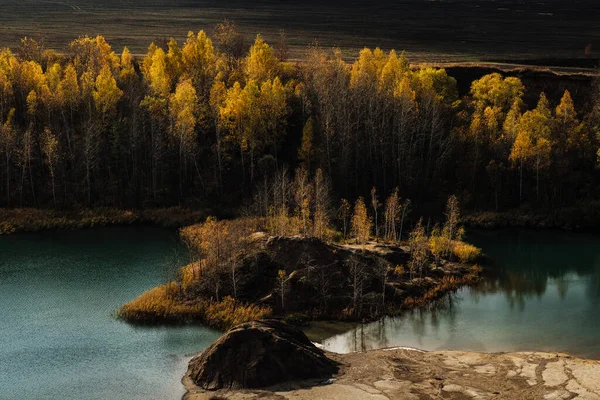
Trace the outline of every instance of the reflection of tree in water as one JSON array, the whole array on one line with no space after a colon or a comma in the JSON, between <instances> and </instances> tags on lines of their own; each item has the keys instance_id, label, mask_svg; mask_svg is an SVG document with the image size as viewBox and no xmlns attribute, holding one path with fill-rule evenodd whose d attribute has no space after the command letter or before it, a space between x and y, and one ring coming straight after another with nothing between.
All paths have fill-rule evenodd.
<instances>
[{"instance_id":1,"label":"reflection of tree in water","mask_svg":"<svg viewBox=\"0 0 600 400\"><path fill-rule=\"evenodd\" d=\"M600 239L591 235L582 235L563 232L527 231L507 231L487 232L471 242L481 247L494 263L485 267L486 277L475 287L462 289L454 294L445 296L428 307L407 311L396 317L389 317L373 323L359 326L345 336L347 349L358 351L407 344L432 350L454 348L478 351L496 351L500 343L479 336L485 329L471 329L460 324L459 310L461 303L461 295L466 294L465 301L476 303L488 295L498 295L505 298L511 309L524 310L528 301L533 298L541 298L546 294L553 297L548 304L553 304L555 298L561 298L565 307L580 306L580 294L584 293L589 310L574 319L580 322L579 328L596 332L600 306ZM576 345L588 349L597 347L594 334L583 344ZM478 318L477 313L488 310L486 305L466 313L466 318ZM570 308L556 310L561 313L579 313ZM468 321L476 325L478 319ZM502 337L502 326L498 335Z\"/></svg>"},{"instance_id":2,"label":"reflection of tree in water","mask_svg":"<svg viewBox=\"0 0 600 400\"><path fill-rule=\"evenodd\" d=\"M427 335L426 327L429 325L433 330L437 331L442 321L446 321L452 330L456 323L456 314L460 301L460 297L455 293L450 293L426 306L411 310L403 314L403 319L410 319L415 336L421 339ZM429 317L429 324L427 323Z\"/></svg>"},{"instance_id":3,"label":"reflection of tree in water","mask_svg":"<svg viewBox=\"0 0 600 400\"><path fill-rule=\"evenodd\" d=\"M590 300L595 307L600 303L600 253L596 258L594 265L594 269L595 273L593 273L589 280L586 292Z\"/></svg>"},{"instance_id":4,"label":"reflection of tree in water","mask_svg":"<svg viewBox=\"0 0 600 400\"><path fill-rule=\"evenodd\" d=\"M474 234L475 244L481 247L493 262L486 270L488 277L472 290L474 294L492 294L500 292L505 294L511 307L525 308L525 299L533 297L541 297L546 291L549 279L555 282L560 298L564 298L568 291L568 280L566 275L573 273L579 276L591 276L592 280L597 282L596 290L590 289L590 295L596 297L600 296L600 271L596 270L597 260L598 238L588 235L551 231L508 230L502 231Z\"/></svg>"},{"instance_id":5,"label":"reflection of tree in water","mask_svg":"<svg viewBox=\"0 0 600 400\"><path fill-rule=\"evenodd\" d=\"M568 291L569 283L569 281L564 275L555 279L555 282L557 289L558 294L561 299L565 298Z\"/></svg>"},{"instance_id":6,"label":"reflection of tree in water","mask_svg":"<svg viewBox=\"0 0 600 400\"><path fill-rule=\"evenodd\" d=\"M351 351L364 351L377 348L385 348L390 346L390 340L389 335L401 331L402 327L408 324L412 327L414 336L421 342L424 337L428 335L427 328L428 325L436 331L439 327L441 322L446 321L449 326L453 329L456 323L456 314L460 297L454 293L450 293L435 301L427 306L405 311L401 315L394 317L386 317L372 323L364 324L360 324L355 327L345 336L347 341L345 347Z\"/></svg>"}]
</instances>

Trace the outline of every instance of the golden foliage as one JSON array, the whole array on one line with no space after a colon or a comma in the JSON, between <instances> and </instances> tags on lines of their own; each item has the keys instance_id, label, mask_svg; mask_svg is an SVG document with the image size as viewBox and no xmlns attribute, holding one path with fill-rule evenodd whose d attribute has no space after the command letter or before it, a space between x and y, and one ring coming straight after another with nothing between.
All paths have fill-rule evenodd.
<instances>
[{"instance_id":1,"label":"golden foliage","mask_svg":"<svg viewBox=\"0 0 600 400\"><path fill-rule=\"evenodd\" d=\"M203 315L205 305L201 303L184 303L176 301L173 293L179 290L175 281L167 284L155 287L145 292L134 300L123 305L118 311L118 317L131 321L147 321L168 320L177 316L177 319L182 321L198 319Z\"/></svg>"},{"instance_id":2,"label":"golden foliage","mask_svg":"<svg viewBox=\"0 0 600 400\"><path fill-rule=\"evenodd\" d=\"M249 54L246 59L246 68L245 72L250 80L254 80L258 82L262 82L268 79L272 79L277 75L279 63L271 47L264 41L260 35L257 35L256 39L253 45L250 49Z\"/></svg>"},{"instance_id":3,"label":"golden foliage","mask_svg":"<svg viewBox=\"0 0 600 400\"><path fill-rule=\"evenodd\" d=\"M482 109L488 106L498 108L506 112L515 102L520 100L524 93L524 87L520 79L515 77L511 77L503 78L501 74L497 73L491 73L473 82L471 86L471 94L478 107Z\"/></svg>"},{"instance_id":4,"label":"golden foliage","mask_svg":"<svg viewBox=\"0 0 600 400\"><path fill-rule=\"evenodd\" d=\"M429 239L429 248L432 254L436 260L438 260L443 257L446 253L447 249L450 247L448 238L441 235L434 230L432 234Z\"/></svg>"},{"instance_id":5,"label":"golden foliage","mask_svg":"<svg viewBox=\"0 0 600 400\"><path fill-rule=\"evenodd\" d=\"M182 151L189 153L194 147L196 140L196 133L195 128L197 123L198 105L198 98L194 87L190 79L185 80L181 80L177 85L175 92L170 96L169 109L172 122L171 125L171 133L179 145Z\"/></svg>"},{"instance_id":6,"label":"golden foliage","mask_svg":"<svg viewBox=\"0 0 600 400\"><path fill-rule=\"evenodd\" d=\"M214 77L216 65L216 59L213 44L204 31L202 30L196 35L189 31L186 42L181 52L181 57L183 66L197 91L199 96L207 96L210 89L211 79ZM174 54L174 50L170 50L170 54Z\"/></svg>"},{"instance_id":7,"label":"golden foliage","mask_svg":"<svg viewBox=\"0 0 600 400\"><path fill-rule=\"evenodd\" d=\"M480 257L482 253L480 249L470 244L460 241L453 241L452 246L452 254L456 257L463 263L470 263L476 261Z\"/></svg>"},{"instance_id":8,"label":"golden foliage","mask_svg":"<svg viewBox=\"0 0 600 400\"><path fill-rule=\"evenodd\" d=\"M205 310L204 317L205 322L212 326L223 329L228 329L239 324L255 320L269 317L273 312L269 307L242 303L230 297L225 297L221 302L209 302Z\"/></svg>"},{"instance_id":9,"label":"golden foliage","mask_svg":"<svg viewBox=\"0 0 600 400\"><path fill-rule=\"evenodd\" d=\"M203 279L210 283L211 288L214 292L214 300L220 300L220 289L224 286L223 275L227 276L232 285L232 295L237 298L237 287L240 276L237 272L242 258L250 253L252 241L250 235L256 231L258 220L251 218L246 218L230 221L217 221L214 217L210 217L203 223L184 228L180 232L183 239L201 267L196 269L191 279L190 273L184 274L187 279L185 286L189 286Z\"/></svg>"},{"instance_id":10,"label":"golden foliage","mask_svg":"<svg viewBox=\"0 0 600 400\"><path fill-rule=\"evenodd\" d=\"M358 244L363 244L368 241L371 233L372 222L367 213L367 210L363 198L359 197L355 204L353 214L351 220L351 231Z\"/></svg>"},{"instance_id":11,"label":"golden foliage","mask_svg":"<svg viewBox=\"0 0 600 400\"><path fill-rule=\"evenodd\" d=\"M156 287L147 291L132 301L123 305L117 312L118 317L131 322L145 323L162 322L199 322L218 329L226 330L236 325L246 322L267 317L272 314L272 310L268 307L246 304L237 301L229 296L218 302L202 299L191 301L178 298L179 287L174 281L170 283Z\"/></svg>"},{"instance_id":12,"label":"golden foliage","mask_svg":"<svg viewBox=\"0 0 600 400\"><path fill-rule=\"evenodd\" d=\"M144 62L147 66L145 70L145 78L147 81L153 94L163 98L167 98L171 89L171 78L168 74L167 67L167 60L163 49L150 46L149 53Z\"/></svg>"},{"instance_id":13,"label":"golden foliage","mask_svg":"<svg viewBox=\"0 0 600 400\"><path fill-rule=\"evenodd\" d=\"M105 65L96 79L95 84L95 89L93 93L94 101L99 112L104 115L115 109L117 103L121 97L123 93L117 86L117 84L109 66Z\"/></svg>"},{"instance_id":14,"label":"golden foliage","mask_svg":"<svg viewBox=\"0 0 600 400\"><path fill-rule=\"evenodd\" d=\"M183 291L193 286L200 278L202 265L201 262L194 262L180 268L179 273L179 279L181 283Z\"/></svg>"}]
</instances>

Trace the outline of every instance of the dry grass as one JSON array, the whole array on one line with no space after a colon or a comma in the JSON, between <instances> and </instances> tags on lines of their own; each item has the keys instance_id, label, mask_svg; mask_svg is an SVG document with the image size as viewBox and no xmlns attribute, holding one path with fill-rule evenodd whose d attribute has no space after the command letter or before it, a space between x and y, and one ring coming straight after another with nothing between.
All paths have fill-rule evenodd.
<instances>
[{"instance_id":1,"label":"dry grass","mask_svg":"<svg viewBox=\"0 0 600 400\"><path fill-rule=\"evenodd\" d=\"M92 227L112 225L125 225L139 223L153 223L161 226L172 227L177 227L199 222L206 218L206 212L178 207L138 210L126 210L111 208L102 208L71 210L56 210L27 208L13 209L0 208L0 235L21 232L34 232L48 230L73 230Z\"/></svg>"},{"instance_id":2,"label":"dry grass","mask_svg":"<svg viewBox=\"0 0 600 400\"><path fill-rule=\"evenodd\" d=\"M268 317L272 315L272 310L268 307L251 304L247 304L241 303L230 297L227 297L219 302L208 302L207 306L205 310L204 321L215 328L228 329L239 324L254 320Z\"/></svg>"},{"instance_id":3,"label":"dry grass","mask_svg":"<svg viewBox=\"0 0 600 400\"><path fill-rule=\"evenodd\" d=\"M238 324L267 317L272 314L272 310L268 307L242 303L228 296L219 302L204 299L190 300L179 299L179 285L173 282L153 288L147 291L132 301L122 306L117 312L117 316L129 322L138 323L180 323L199 322L215 328L226 330Z\"/></svg>"},{"instance_id":4,"label":"dry grass","mask_svg":"<svg viewBox=\"0 0 600 400\"><path fill-rule=\"evenodd\" d=\"M205 305L204 303L186 303L175 300L174 293L178 291L178 285L174 282L158 286L147 291L132 301L122 306L118 311L119 317L132 322L173 321L177 320L182 322L187 321L198 320L203 316Z\"/></svg>"},{"instance_id":5,"label":"dry grass","mask_svg":"<svg viewBox=\"0 0 600 400\"><path fill-rule=\"evenodd\" d=\"M461 277L453 276L444 276L441 282L440 282L419 297L409 297L404 300L403 307L408 308L423 307L440 298L446 294L457 290L462 286L472 284L479 280L482 270L479 266L475 265L470 268L468 273Z\"/></svg>"},{"instance_id":6,"label":"dry grass","mask_svg":"<svg viewBox=\"0 0 600 400\"><path fill-rule=\"evenodd\" d=\"M167 227L180 227L193 224L205 220L208 214L205 210L201 210L179 207L177 207L145 209L139 212L139 217L142 222L148 222Z\"/></svg>"},{"instance_id":7,"label":"dry grass","mask_svg":"<svg viewBox=\"0 0 600 400\"><path fill-rule=\"evenodd\" d=\"M454 241L452 244L452 254L457 258L463 263L474 263L482 254L482 250L470 244L460 241Z\"/></svg>"},{"instance_id":8,"label":"dry grass","mask_svg":"<svg viewBox=\"0 0 600 400\"><path fill-rule=\"evenodd\" d=\"M109 225L112 224L131 224L139 221L139 217L132 211L107 208L99 208L92 210L62 211L22 208L24 209L0 209L0 234L8 234L18 232L32 232L46 230L71 230L89 227Z\"/></svg>"},{"instance_id":9,"label":"dry grass","mask_svg":"<svg viewBox=\"0 0 600 400\"><path fill-rule=\"evenodd\" d=\"M201 262L194 262L180 268L179 273L179 279L181 283L183 290L191 287L198 281L202 271Z\"/></svg>"}]
</instances>

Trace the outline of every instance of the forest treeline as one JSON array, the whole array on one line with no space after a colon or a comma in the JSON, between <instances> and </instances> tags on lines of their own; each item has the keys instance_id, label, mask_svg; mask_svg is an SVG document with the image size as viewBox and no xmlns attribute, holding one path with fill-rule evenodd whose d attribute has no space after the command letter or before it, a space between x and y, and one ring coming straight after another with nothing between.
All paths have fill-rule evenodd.
<instances>
[{"instance_id":1,"label":"forest treeline","mask_svg":"<svg viewBox=\"0 0 600 400\"><path fill-rule=\"evenodd\" d=\"M398 188L400 198L444 204L449 194L456 193L465 207L495 210L515 207L526 203L534 207L560 206L597 197L600 114L600 91L596 89L585 110L576 110L569 91L553 103L542 93L537 106L527 109L522 99L526 89L518 78L493 73L473 82L469 94L459 99L455 81L444 69L428 68L411 69L405 55L365 48L353 63L345 62L340 51L310 46L306 59L298 63L287 62L285 40L271 48L259 35L251 46L246 43L233 24L225 23L216 28L211 40L204 32L190 33L183 44L173 40L150 44L146 56L134 57L125 47L119 56L101 36L75 39L61 54L47 49L33 39L24 39L19 50L0 50L0 205L69 208L79 206L143 207L204 203L237 205L254 196L287 167L292 171L301 166L308 179L329 180L337 198L368 197L373 187L386 196Z\"/></svg>"}]
</instances>

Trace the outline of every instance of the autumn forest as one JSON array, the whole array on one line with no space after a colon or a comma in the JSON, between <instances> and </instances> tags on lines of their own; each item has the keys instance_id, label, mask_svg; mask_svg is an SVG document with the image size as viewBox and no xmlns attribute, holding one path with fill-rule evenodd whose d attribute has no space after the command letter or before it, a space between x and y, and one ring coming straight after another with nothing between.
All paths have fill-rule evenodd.
<instances>
[{"instance_id":1,"label":"autumn forest","mask_svg":"<svg viewBox=\"0 0 600 400\"><path fill-rule=\"evenodd\" d=\"M474 81L468 94L459 97L456 80L443 69L411 66L403 54L365 48L354 62L347 62L340 51L311 46L304 61L288 62L285 37L271 47L259 37L247 44L231 23L219 24L210 38L202 31L190 34L183 44L172 39L150 44L146 54L133 56L126 47L118 54L102 36L77 38L61 52L46 50L38 41L24 38L19 49L0 51L0 206L73 208L82 206L155 207L179 204L218 205L236 207L259 195L283 171L292 176L300 171L310 179L329 181L337 198L369 197L373 186L386 197L398 188L399 198L443 206L450 194L456 194L465 207L495 211L527 205L533 208L559 207L597 198L597 165L600 125L600 91L593 89L584 109L577 109L568 90L560 99L548 99L542 92L536 105L527 106L522 99L527 90L519 78L493 73Z\"/></svg>"}]
</instances>

